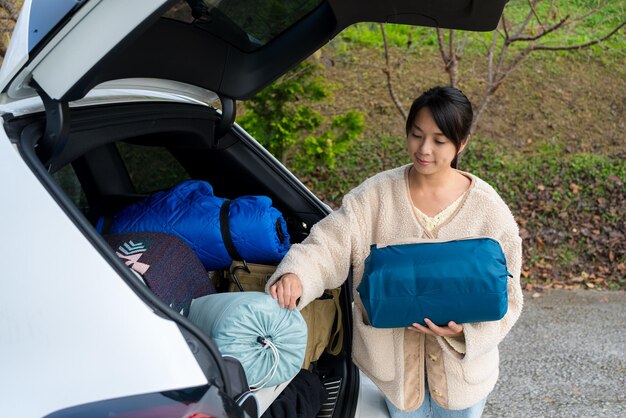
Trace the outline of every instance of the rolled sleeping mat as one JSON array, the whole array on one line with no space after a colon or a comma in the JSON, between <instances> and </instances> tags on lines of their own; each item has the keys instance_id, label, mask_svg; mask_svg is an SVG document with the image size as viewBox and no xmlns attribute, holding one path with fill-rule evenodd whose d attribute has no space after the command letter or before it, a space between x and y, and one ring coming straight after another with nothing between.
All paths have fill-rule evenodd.
<instances>
[{"instance_id":1,"label":"rolled sleeping mat","mask_svg":"<svg viewBox=\"0 0 626 418\"><path fill-rule=\"evenodd\" d=\"M277 385L291 379L299 372L305 356L307 341L307 325L299 311L281 308L271 296L262 292L248 291L250 292L228 292L209 295L193 300L190 309L189 319L209 336L215 343L223 355L237 358L243 366L249 385L253 389Z\"/></svg>"}]
</instances>

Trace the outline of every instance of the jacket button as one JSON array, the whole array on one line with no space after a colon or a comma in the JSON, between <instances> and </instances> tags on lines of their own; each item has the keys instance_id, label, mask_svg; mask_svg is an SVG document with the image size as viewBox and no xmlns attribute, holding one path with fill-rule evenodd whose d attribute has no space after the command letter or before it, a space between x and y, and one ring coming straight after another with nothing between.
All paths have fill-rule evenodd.
<instances>
[{"instance_id":1,"label":"jacket button","mask_svg":"<svg viewBox=\"0 0 626 418\"><path fill-rule=\"evenodd\" d=\"M437 357L435 355L431 354L429 354L429 357L431 361L437 361Z\"/></svg>"},{"instance_id":2,"label":"jacket button","mask_svg":"<svg viewBox=\"0 0 626 418\"><path fill-rule=\"evenodd\" d=\"M439 396L439 398L442 394L439 390L435 389L434 391L435 395Z\"/></svg>"}]
</instances>

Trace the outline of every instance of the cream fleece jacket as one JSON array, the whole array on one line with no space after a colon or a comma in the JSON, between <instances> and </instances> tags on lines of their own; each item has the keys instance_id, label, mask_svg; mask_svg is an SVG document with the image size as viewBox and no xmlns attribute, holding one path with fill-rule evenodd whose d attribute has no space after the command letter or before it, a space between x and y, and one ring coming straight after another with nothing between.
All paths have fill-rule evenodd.
<instances>
[{"instance_id":1,"label":"cream fleece jacket","mask_svg":"<svg viewBox=\"0 0 626 418\"><path fill-rule=\"evenodd\" d=\"M408 171L410 164L374 175L345 196L341 207L313 226L310 234L302 243L293 245L268 283L268 287L285 273L296 273L302 282L303 292L298 305L299 310L322 294L324 290L338 287L344 282L351 266L353 270L354 303L353 308L353 346L352 359L357 366L372 379L393 404L403 410L413 410L420 406L424 397L424 369L427 368L431 395L438 404L445 408L457 410L469 407L486 397L495 385L498 377L499 356L497 347L519 317L523 302L519 280L521 267L521 241L513 215L494 189L482 180L468 173L462 173L471 179L470 189L454 214L429 234L419 222L414 213L408 185ZM507 261L507 267L512 276L508 281L509 306L506 315L499 321L464 324L465 354L459 353L443 338L436 338L403 329L379 329L367 325L361 300L356 290L362 278L365 260L372 244L402 242L422 238L455 239L468 237L489 237L498 240L502 247Z\"/></svg>"}]
</instances>

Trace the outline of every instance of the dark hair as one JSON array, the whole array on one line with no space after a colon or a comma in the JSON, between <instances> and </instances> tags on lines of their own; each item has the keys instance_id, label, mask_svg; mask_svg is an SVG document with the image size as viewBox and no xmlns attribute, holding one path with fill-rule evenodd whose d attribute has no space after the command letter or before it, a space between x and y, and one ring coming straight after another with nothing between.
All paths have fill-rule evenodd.
<instances>
[{"instance_id":1,"label":"dark hair","mask_svg":"<svg viewBox=\"0 0 626 418\"><path fill-rule=\"evenodd\" d=\"M409 135L418 112L424 107L428 107L432 114L435 122L444 135L452 141L458 151L469 134L473 118L473 112L471 104L467 97L458 89L450 86L437 86L428 90L421 95L412 103L406 123L406 134ZM452 168L457 168L458 157L455 157L451 163Z\"/></svg>"}]
</instances>

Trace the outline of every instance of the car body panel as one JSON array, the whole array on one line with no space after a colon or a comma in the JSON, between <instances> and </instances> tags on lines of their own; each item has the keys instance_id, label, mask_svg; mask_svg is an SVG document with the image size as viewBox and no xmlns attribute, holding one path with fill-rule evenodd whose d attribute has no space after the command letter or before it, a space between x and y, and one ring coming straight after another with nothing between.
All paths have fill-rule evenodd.
<instances>
[{"instance_id":1,"label":"car body panel","mask_svg":"<svg viewBox=\"0 0 626 418\"><path fill-rule=\"evenodd\" d=\"M75 10L85 3L85 0L28 0L33 4L30 8L29 23L28 50L33 51L53 30L57 26Z\"/></svg>"},{"instance_id":2,"label":"car body panel","mask_svg":"<svg viewBox=\"0 0 626 418\"><path fill-rule=\"evenodd\" d=\"M76 227L35 176L2 131L0 135L0 189L4 195L0 221L0 253L3 259L0 286L0 371L0 401L3 416L40 416L68 406L123 396L204 385L208 382L175 323L157 315L141 300ZM24 399L24 388L33 388L28 403Z\"/></svg>"},{"instance_id":3,"label":"car body panel","mask_svg":"<svg viewBox=\"0 0 626 418\"><path fill-rule=\"evenodd\" d=\"M93 89L82 99L69 103L70 108L118 103L161 101L190 103L206 105L215 103L220 99L215 93L199 87L169 80L142 78L128 79L114 80L100 84ZM10 114L14 117L45 111L42 100L38 95L26 98L0 103L0 114Z\"/></svg>"},{"instance_id":4,"label":"car body panel","mask_svg":"<svg viewBox=\"0 0 626 418\"><path fill-rule=\"evenodd\" d=\"M11 83L7 92L7 97L15 99L35 95L31 79L53 99L59 99L98 62L146 19L164 4L167 0L134 0L130 2L122 0L91 0L78 10L67 23L30 61ZM28 19L27 14L22 14L20 19ZM28 35L28 32L21 32L22 36Z\"/></svg>"}]
</instances>

